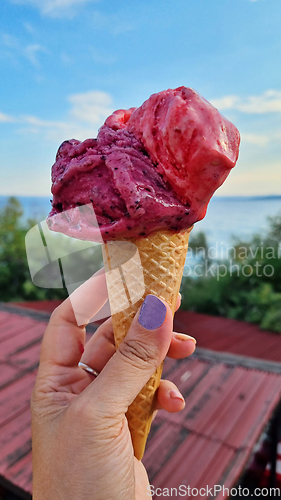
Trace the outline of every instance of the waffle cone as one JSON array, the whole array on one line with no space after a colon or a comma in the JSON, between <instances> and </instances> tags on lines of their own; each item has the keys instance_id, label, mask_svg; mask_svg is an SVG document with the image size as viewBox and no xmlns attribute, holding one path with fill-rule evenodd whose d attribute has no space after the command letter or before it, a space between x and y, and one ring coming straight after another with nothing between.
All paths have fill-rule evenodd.
<instances>
[{"instance_id":1,"label":"waffle cone","mask_svg":"<svg viewBox=\"0 0 281 500\"><path fill-rule=\"evenodd\" d=\"M128 331L135 315L147 294L152 294L166 301L174 314L185 262L191 228L177 233L166 231L160 231L145 238L118 241L105 243L103 252L109 298L116 346L118 348ZM162 364L157 370L130 406L126 414L136 458L141 459L143 455L148 434L150 429L154 408L155 392L159 386L162 372Z\"/></svg>"}]
</instances>

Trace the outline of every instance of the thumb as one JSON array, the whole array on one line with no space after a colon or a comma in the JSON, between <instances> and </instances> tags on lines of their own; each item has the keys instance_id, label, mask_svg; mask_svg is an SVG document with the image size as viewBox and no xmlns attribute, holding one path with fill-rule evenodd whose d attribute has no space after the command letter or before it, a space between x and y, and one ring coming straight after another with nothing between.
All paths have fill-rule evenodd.
<instances>
[{"instance_id":1,"label":"thumb","mask_svg":"<svg viewBox=\"0 0 281 500\"><path fill-rule=\"evenodd\" d=\"M127 409L161 363L166 355L170 345L172 334L173 317L170 307L163 301L153 295L148 295L145 299L140 309L136 315L132 323L127 335L117 351L109 361L101 373L94 382L88 388L92 393L91 399L95 407L96 412L98 408L104 415L113 416L122 413L126 413ZM98 402L98 404L94 402L95 398Z\"/></svg>"}]
</instances>

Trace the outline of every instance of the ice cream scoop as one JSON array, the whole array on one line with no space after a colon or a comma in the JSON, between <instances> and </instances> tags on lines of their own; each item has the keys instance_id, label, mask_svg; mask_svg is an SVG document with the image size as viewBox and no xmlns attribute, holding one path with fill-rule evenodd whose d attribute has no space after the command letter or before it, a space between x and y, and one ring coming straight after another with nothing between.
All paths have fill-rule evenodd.
<instances>
[{"instance_id":1,"label":"ice cream scoop","mask_svg":"<svg viewBox=\"0 0 281 500\"><path fill-rule=\"evenodd\" d=\"M141 107L117 111L107 118L96 139L88 139L83 142L75 140L66 141L60 146L52 172L52 210L48 221L50 228L81 239L94 240L100 232L104 241L125 238L146 236L155 231L167 229L177 232L192 225L204 217L209 200L215 191L225 180L238 159L239 133L235 126L226 119L208 102L192 89L181 87L174 90L167 90L151 96ZM75 208L92 204L98 222L91 221L91 214L79 214L79 225Z\"/></svg>"}]
</instances>

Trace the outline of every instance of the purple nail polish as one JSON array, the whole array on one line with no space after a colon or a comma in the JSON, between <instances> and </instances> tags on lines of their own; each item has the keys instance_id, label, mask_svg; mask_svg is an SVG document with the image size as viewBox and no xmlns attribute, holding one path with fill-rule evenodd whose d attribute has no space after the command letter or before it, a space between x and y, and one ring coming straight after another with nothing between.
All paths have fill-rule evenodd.
<instances>
[{"instance_id":1,"label":"purple nail polish","mask_svg":"<svg viewBox=\"0 0 281 500\"><path fill-rule=\"evenodd\" d=\"M138 322L145 328L149 330L153 330L160 327L164 322L166 315L166 307L164 303L154 295L147 295L141 307Z\"/></svg>"}]
</instances>

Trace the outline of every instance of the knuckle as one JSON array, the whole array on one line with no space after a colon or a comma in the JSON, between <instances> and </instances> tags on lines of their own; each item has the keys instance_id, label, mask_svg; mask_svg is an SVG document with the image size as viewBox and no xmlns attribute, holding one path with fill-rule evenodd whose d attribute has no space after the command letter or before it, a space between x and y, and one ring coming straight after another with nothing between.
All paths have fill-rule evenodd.
<instances>
[{"instance_id":1,"label":"knuckle","mask_svg":"<svg viewBox=\"0 0 281 500\"><path fill-rule=\"evenodd\" d=\"M129 339L124 341L121 345L119 349L121 355L128 361L135 365L146 364L156 369L157 367L157 360L158 362L157 351L152 346L148 346L143 342L139 340L133 339Z\"/></svg>"},{"instance_id":2,"label":"knuckle","mask_svg":"<svg viewBox=\"0 0 281 500\"><path fill-rule=\"evenodd\" d=\"M42 411L42 407L44 407L44 396L40 390L40 386L38 383L38 379L37 379L33 388L33 389L30 400L30 406L31 414L36 415L41 415Z\"/></svg>"}]
</instances>

